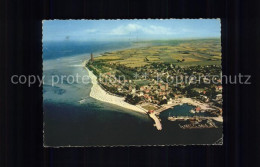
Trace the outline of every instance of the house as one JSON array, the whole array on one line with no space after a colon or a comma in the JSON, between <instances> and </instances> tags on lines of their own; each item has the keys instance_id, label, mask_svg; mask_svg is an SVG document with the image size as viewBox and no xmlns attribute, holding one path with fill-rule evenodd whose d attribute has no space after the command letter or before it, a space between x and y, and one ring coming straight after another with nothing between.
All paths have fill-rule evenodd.
<instances>
[{"instance_id":1,"label":"house","mask_svg":"<svg viewBox=\"0 0 260 167\"><path fill-rule=\"evenodd\" d=\"M130 86L129 85L128 90L132 91L132 86Z\"/></svg>"},{"instance_id":2,"label":"house","mask_svg":"<svg viewBox=\"0 0 260 167\"><path fill-rule=\"evenodd\" d=\"M205 83L210 83L210 79L209 79L205 77L203 79L204 84Z\"/></svg>"},{"instance_id":3,"label":"house","mask_svg":"<svg viewBox=\"0 0 260 167\"><path fill-rule=\"evenodd\" d=\"M167 82L165 85L165 89L168 90L169 88L169 86Z\"/></svg>"},{"instance_id":4,"label":"house","mask_svg":"<svg viewBox=\"0 0 260 167\"><path fill-rule=\"evenodd\" d=\"M150 96L148 94L144 94L144 98L148 99Z\"/></svg>"},{"instance_id":5,"label":"house","mask_svg":"<svg viewBox=\"0 0 260 167\"><path fill-rule=\"evenodd\" d=\"M220 85L221 86L217 86L215 87L216 91L222 91L223 87Z\"/></svg>"},{"instance_id":6,"label":"house","mask_svg":"<svg viewBox=\"0 0 260 167\"><path fill-rule=\"evenodd\" d=\"M159 92L160 97L161 96L165 95L165 92Z\"/></svg>"},{"instance_id":7,"label":"house","mask_svg":"<svg viewBox=\"0 0 260 167\"><path fill-rule=\"evenodd\" d=\"M160 85L160 89L163 90L165 90L165 85Z\"/></svg>"},{"instance_id":8,"label":"house","mask_svg":"<svg viewBox=\"0 0 260 167\"><path fill-rule=\"evenodd\" d=\"M222 94L218 94L217 96L216 94L216 100L222 100Z\"/></svg>"},{"instance_id":9,"label":"house","mask_svg":"<svg viewBox=\"0 0 260 167\"><path fill-rule=\"evenodd\" d=\"M148 93L151 91L148 89L147 89L143 92Z\"/></svg>"},{"instance_id":10,"label":"house","mask_svg":"<svg viewBox=\"0 0 260 167\"><path fill-rule=\"evenodd\" d=\"M209 98L208 97L204 95L200 95L202 100L205 102L209 102Z\"/></svg>"},{"instance_id":11,"label":"house","mask_svg":"<svg viewBox=\"0 0 260 167\"><path fill-rule=\"evenodd\" d=\"M152 102L152 100L150 96L149 96L147 100L150 102Z\"/></svg>"},{"instance_id":12,"label":"house","mask_svg":"<svg viewBox=\"0 0 260 167\"><path fill-rule=\"evenodd\" d=\"M132 94L136 93L136 89L134 87L131 91Z\"/></svg>"},{"instance_id":13,"label":"house","mask_svg":"<svg viewBox=\"0 0 260 167\"><path fill-rule=\"evenodd\" d=\"M138 95L139 97L144 95L143 91L142 93L141 91Z\"/></svg>"},{"instance_id":14,"label":"house","mask_svg":"<svg viewBox=\"0 0 260 167\"><path fill-rule=\"evenodd\" d=\"M154 113L154 110L149 110L148 113L150 114Z\"/></svg>"},{"instance_id":15,"label":"house","mask_svg":"<svg viewBox=\"0 0 260 167\"><path fill-rule=\"evenodd\" d=\"M140 87L140 91L142 91L146 89L144 88L146 87L142 86Z\"/></svg>"},{"instance_id":16,"label":"house","mask_svg":"<svg viewBox=\"0 0 260 167\"><path fill-rule=\"evenodd\" d=\"M198 106L199 107L196 107L195 111L198 112L202 109Z\"/></svg>"}]
</instances>

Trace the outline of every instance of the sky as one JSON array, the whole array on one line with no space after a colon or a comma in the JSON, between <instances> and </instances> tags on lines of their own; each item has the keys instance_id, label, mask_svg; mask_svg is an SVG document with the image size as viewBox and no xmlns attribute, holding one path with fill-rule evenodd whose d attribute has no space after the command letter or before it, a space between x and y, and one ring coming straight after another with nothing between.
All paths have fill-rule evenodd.
<instances>
[{"instance_id":1,"label":"sky","mask_svg":"<svg viewBox=\"0 0 260 167\"><path fill-rule=\"evenodd\" d=\"M147 19L142 20L43 20L43 41L63 41L67 40L76 41L112 41L129 40L133 41L140 40L148 40L181 39L211 38L220 38L221 28L220 19L154 19Z\"/></svg>"}]
</instances>

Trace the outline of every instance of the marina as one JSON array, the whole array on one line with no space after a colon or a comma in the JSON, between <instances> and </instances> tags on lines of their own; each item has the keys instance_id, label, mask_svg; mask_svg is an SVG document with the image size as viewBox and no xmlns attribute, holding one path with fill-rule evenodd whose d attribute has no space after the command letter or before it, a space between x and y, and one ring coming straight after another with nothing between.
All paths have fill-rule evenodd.
<instances>
[{"instance_id":1,"label":"marina","mask_svg":"<svg viewBox=\"0 0 260 167\"><path fill-rule=\"evenodd\" d=\"M186 122L188 121L193 123L191 124L180 125L179 127L183 129L194 129L211 128L216 127L213 121L212 120L219 122L223 122L223 119L221 115L216 115L216 112L210 112L214 110L204 111L198 111L198 107L199 109L200 107L193 106L187 103L181 104L181 105L177 102L174 103L170 105L165 105L162 107L156 110L150 110L147 112L149 116L153 119L155 123L154 125L157 129L158 130L162 130L162 125L161 120L159 117L164 115L164 118L166 113L168 113L167 117L167 121L172 121L170 122L179 121ZM206 120L207 124L197 124L201 122ZM170 115L171 111L178 115L172 116ZM189 109L191 108L196 108L194 109ZM178 108L173 108L176 107Z\"/></svg>"},{"instance_id":2,"label":"marina","mask_svg":"<svg viewBox=\"0 0 260 167\"><path fill-rule=\"evenodd\" d=\"M183 125L179 124L179 127L182 129L197 129L212 128L218 128L214 122L211 120L209 119L205 122L207 123L202 123L201 124L202 120L192 120L191 122L191 119L189 124L185 124Z\"/></svg>"}]
</instances>

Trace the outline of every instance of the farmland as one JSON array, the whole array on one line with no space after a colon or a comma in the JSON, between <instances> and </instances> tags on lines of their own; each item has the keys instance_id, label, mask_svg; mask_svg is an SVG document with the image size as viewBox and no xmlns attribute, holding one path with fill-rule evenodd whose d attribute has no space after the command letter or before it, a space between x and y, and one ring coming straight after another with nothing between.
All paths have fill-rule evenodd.
<instances>
[{"instance_id":1,"label":"farmland","mask_svg":"<svg viewBox=\"0 0 260 167\"><path fill-rule=\"evenodd\" d=\"M95 58L95 61L99 61L104 63L108 65L115 64L119 64L130 68L146 66L152 63L170 63L179 66L191 66L202 65L200 66L209 65L221 65L221 44L220 39L200 39L196 40L179 40L159 41L145 41L141 44L146 43L151 45L144 47L127 49L119 51L107 52L98 57ZM141 42L135 43L137 44Z\"/></svg>"}]
</instances>

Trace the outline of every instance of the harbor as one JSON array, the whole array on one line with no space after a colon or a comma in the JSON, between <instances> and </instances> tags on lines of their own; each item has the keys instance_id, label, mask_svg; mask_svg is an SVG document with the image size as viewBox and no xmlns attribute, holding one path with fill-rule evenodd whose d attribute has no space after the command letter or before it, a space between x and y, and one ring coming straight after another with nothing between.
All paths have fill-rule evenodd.
<instances>
[{"instance_id":1,"label":"harbor","mask_svg":"<svg viewBox=\"0 0 260 167\"><path fill-rule=\"evenodd\" d=\"M167 104L163 105L155 110L150 110L147 112L149 116L153 119L155 123L154 125L157 129L158 130L162 130L162 125L160 116L165 115L163 116L167 118L167 121L171 121L172 122L176 121L180 122L184 122L187 123L183 125L179 124L180 129L194 129L213 128L217 128L217 127L213 121L213 120L219 122L223 122L223 118L221 114L221 110L217 108L212 107L207 104L199 102L195 100L188 98L180 98L182 99L177 99L172 101L171 104ZM174 116L169 113L175 113L176 115Z\"/></svg>"}]
</instances>

